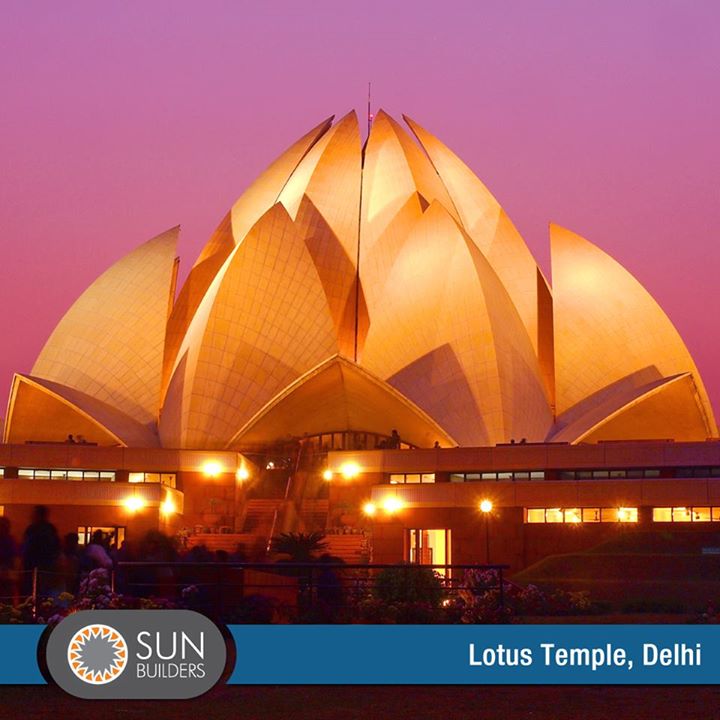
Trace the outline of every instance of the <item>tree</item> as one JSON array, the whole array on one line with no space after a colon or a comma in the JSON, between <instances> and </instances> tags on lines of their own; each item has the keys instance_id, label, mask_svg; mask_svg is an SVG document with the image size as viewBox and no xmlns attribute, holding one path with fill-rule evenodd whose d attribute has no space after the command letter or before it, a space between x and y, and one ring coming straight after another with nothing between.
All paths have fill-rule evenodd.
<instances>
[{"instance_id":1,"label":"tree","mask_svg":"<svg viewBox=\"0 0 720 720\"><path fill-rule=\"evenodd\" d=\"M327 547L327 543L323 542L325 536L323 532L300 533L283 533L272 538L271 547L273 551L278 554L284 554L289 557L283 562L301 563L314 561L317 555L323 552Z\"/></svg>"}]
</instances>

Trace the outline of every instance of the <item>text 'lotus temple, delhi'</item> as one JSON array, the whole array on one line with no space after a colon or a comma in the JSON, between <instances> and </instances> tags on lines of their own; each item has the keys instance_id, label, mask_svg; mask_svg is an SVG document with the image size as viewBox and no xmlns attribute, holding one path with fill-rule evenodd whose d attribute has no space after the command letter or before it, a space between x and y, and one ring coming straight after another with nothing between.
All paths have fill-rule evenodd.
<instances>
[{"instance_id":1,"label":"text 'lotus temple, delhi'","mask_svg":"<svg viewBox=\"0 0 720 720\"><path fill-rule=\"evenodd\" d=\"M46 504L60 533L79 532L83 543L98 528L113 532L119 543L155 528L212 549L241 550L247 558L263 560L271 537L282 532L324 532L332 554L349 562L452 564L492 561L520 570L549 555L592 547L620 533L659 529L705 532L720 523L720 443L712 408L693 359L668 317L638 281L600 248L566 228L551 224L552 286L509 218L472 170L437 138L408 117L405 126L380 111L364 144L355 113L325 121L300 138L259 176L223 217L179 289L176 226L140 245L97 278L58 321L29 374L14 375L0 448L0 507L16 528L23 527L34 505Z\"/></svg>"}]
</instances>

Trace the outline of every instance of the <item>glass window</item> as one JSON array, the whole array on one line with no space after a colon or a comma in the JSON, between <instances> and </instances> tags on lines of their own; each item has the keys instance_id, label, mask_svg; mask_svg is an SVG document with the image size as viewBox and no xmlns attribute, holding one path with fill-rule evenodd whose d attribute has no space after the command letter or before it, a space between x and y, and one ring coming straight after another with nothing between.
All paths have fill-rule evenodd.
<instances>
[{"instance_id":1,"label":"glass window","mask_svg":"<svg viewBox=\"0 0 720 720\"><path fill-rule=\"evenodd\" d=\"M481 475L481 479L486 480L495 480L497 477L497 473L493 472L482 472Z\"/></svg>"},{"instance_id":2,"label":"glass window","mask_svg":"<svg viewBox=\"0 0 720 720\"><path fill-rule=\"evenodd\" d=\"M562 480L574 480L575 478L575 471L561 470L559 473L559 478Z\"/></svg>"},{"instance_id":3,"label":"glass window","mask_svg":"<svg viewBox=\"0 0 720 720\"><path fill-rule=\"evenodd\" d=\"M693 522L711 522L711 511L710 507L694 507L690 510L692 511L692 518Z\"/></svg>"},{"instance_id":4,"label":"glass window","mask_svg":"<svg viewBox=\"0 0 720 720\"><path fill-rule=\"evenodd\" d=\"M50 479L51 475L50 471L48 470L35 470L34 473L34 478L37 479Z\"/></svg>"},{"instance_id":5,"label":"glass window","mask_svg":"<svg viewBox=\"0 0 720 720\"><path fill-rule=\"evenodd\" d=\"M529 480L530 478L530 473L528 472L515 472L514 475L514 479L517 480Z\"/></svg>"},{"instance_id":6,"label":"glass window","mask_svg":"<svg viewBox=\"0 0 720 720\"><path fill-rule=\"evenodd\" d=\"M545 472L543 471L532 471L530 474L531 479L535 480L536 479L544 479L545 477Z\"/></svg>"},{"instance_id":7,"label":"glass window","mask_svg":"<svg viewBox=\"0 0 720 720\"><path fill-rule=\"evenodd\" d=\"M710 476L715 477L720 477L720 467L714 467L710 468ZM2 471L0 469L0 475Z\"/></svg>"},{"instance_id":8,"label":"glass window","mask_svg":"<svg viewBox=\"0 0 720 720\"><path fill-rule=\"evenodd\" d=\"M609 471L605 470L597 470L592 472L592 477L595 479L607 479L609 476Z\"/></svg>"},{"instance_id":9,"label":"glass window","mask_svg":"<svg viewBox=\"0 0 720 720\"><path fill-rule=\"evenodd\" d=\"M673 522L692 522L692 516L691 509L686 507L674 507L672 510L672 518Z\"/></svg>"},{"instance_id":10,"label":"glass window","mask_svg":"<svg viewBox=\"0 0 720 720\"><path fill-rule=\"evenodd\" d=\"M601 522L601 514L599 508L582 508L582 522Z\"/></svg>"},{"instance_id":11,"label":"glass window","mask_svg":"<svg viewBox=\"0 0 720 720\"><path fill-rule=\"evenodd\" d=\"M128 475L128 483L140 483L144 482L144 473L138 472L130 472Z\"/></svg>"},{"instance_id":12,"label":"glass window","mask_svg":"<svg viewBox=\"0 0 720 720\"><path fill-rule=\"evenodd\" d=\"M479 481L481 478L481 474L479 473L467 473L464 477L466 481ZM494 479L494 474L492 474L492 479Z\"/></svg>"},{"instance_id":13,"label":"glass window","mask_svg":"<svg viewBox=\"0 0 720 720\"><path fill-rule=\"evenodd\" d=\"M145 473L145 482L148 483L160 483L160 474L158 473Z\"/></svg>"},{"instance_id":14,"label":"glass window","mask_svg":"<svg viewBox=\"0 0 720 720\"><path fill-rule=\"evenodd\" d=\"M113 472L100 472L100 479L104 481L115 481L115 473Z\"/></svg>"},{"instance_id":15,"label":"glass window","mask_svg":"<svg viewBox=\"0 0 720 720\"><path fill-rule=\"evenodd\" d=\"M617 508L601 508L601 522L618 522L618 512Z\"/></svg>"},{"instance_id":16,"label":"glass window","mask_svg":"<svg viewBox=\"0 0 720 720\"><path fill-rule=\"evenodd\" d=\"M434 483L435 481L435 474L433 473L428 473L426 474L422 474L421 478L421 482L424 483Z\"/></svg>"},{"instance_id":17,"label":"glass window","mask_svg":"<svg viewBox=\"0 0 720 720\"><path fill-rule=\"evenodd\" d=\"M636 508L621 507L617 509L617 518L618 522L629 522L634 523L638 522L638 509Z\"/></svg>"},{"instance_id":18,"label":"glass window","mask_svg":"<svg viewBox=\"0 0 720 720\"><path fill-rule=\"evenodd\" d=\"M450 475L450 482L464 482L465 480L465 476L461 474L455 473L454 473Z\"/></svg>"},{"instance_id":19,"label":"glass window","mask_svg":"<svg viewBox=\"0 0 720 720\"><path fill-rule=\"evenodd\" d=\"M653 522L672 522L672 508L666 507L657 507L653 509Z\"/></svg>"},{"instance_id":20,"label":"glass window","mask_svg":"<svg viewBox=\"0 0 720 720\"><path fill-rule=\"evenodd\" d=\"M527 523L545 523L545 510L541 508L527 509Z\"/></svg>"},{"instance_id":21,"label":"glass window","mask_svg":"<svg viewBox=\"0 0 720 720\"><path fill-rule=\"evenodd\" d=\"M612 470L610 471L609 472L609 477L612 478L625 478L627 474L625 470Z\"/></svg>"},{"instance_id":22,"label":"glass window","mask_svg":"<svg viewBox=\"0 0 720 720\"><path fill-rule=\"evenodd\" d=\"M712 507L711 510L711 517L713 522L720 522L720 507Z\"/></svg>"},{"instance_id":23,"label":"glass window","mask_svg":"<svg viewBox=\"0 0 720 720\"><path fill-rule=\"evenodd\" d=\"M84 480L99 480L99 476L100 476L99 472L95 471L85 471L83 476Z\"/></svg>"},{"instance_id":24,"label":"glass window","mask_svg":"<svg viewBox=\"0 0 720 720\"><path fill-rule=\"evenodd\" d=\"M580 470L575 473L577 479L591 479L592 477L592 472L587 470Z\"/></svg>"},{"instance_id":25,"label":"glass window","mask_svg":"<svg viewBox=\"0 0 720 720\"><path fill-rule=\"evenodd\" d=\"M405 482L409 484L419 484L421 479L420 474L408 474L406 475L405 476Z\"/></svg>"},{"instance_id":26,"label":"glass window","mask_svg":"<svg viewBox=\"0 0 720 720\"><path fill-rule=\"evenodd\" d=\"M564 521L567 523L580 523L582 519L581 516L581 510L578 508L566 508L564 511Z\"/></svg>"},{"instance_id":27,"label":"glass window","mask_svg":"<svg viewBox=\"0 0 720 720\"><path fill-rule=\"evenodd\" d=\"M403 483L404 481L404 475L400 474L391 474L390 477L390 484L396 484Z\"/></svg>"},{"instance_id":28,"label":"glass window","mask_svg":"<svg viewBox=\"0 0 720 720\"><path fill-rule=\"evenodd\" d=\"M632 478L642 478L644 475L644 471L641 469L636 468L632 468L632 469L627 470L627 477Z\"/></svg>"},{"instance_id":29,"label":"glass window","mask_svg":"<svg viewBox=\"0 0 720 720\"><path fill-rule=\"evenodd\" d=\"M545 510L546 520L547 523L562 523L564 519L563 515L563 511L559 508L549 508Z\"/></svg>"},{"instance_id":30,"label":"glass window","mask_svg":"<svg viewBox=\"0 0 720 720\"><path fill-rule=\"evenodd\" d=\"M67 475L68 480L75 481L83 481L83 472L78 470L68 470Z\"/></svg>"},{"instance_id":31,"label":"glass window","mask_svg":"<svg viewBox=\"0 0 720 720\"><path fill-rule=\"evenodd\" d=\"M646 469L643 475L647 478L655 478L660 477L660 470L658 469Z\"/></svg>"},{"instance_id":32,"label":"glass window","mask_svg":"<svg viewBox=\"0 0 720 720\"><path fill-rule=\"evenodd\" d=\"M511 480L513 475L512 472L504 471L497 473L497 478L500 480Z\"/></svg>"}]
</instances>

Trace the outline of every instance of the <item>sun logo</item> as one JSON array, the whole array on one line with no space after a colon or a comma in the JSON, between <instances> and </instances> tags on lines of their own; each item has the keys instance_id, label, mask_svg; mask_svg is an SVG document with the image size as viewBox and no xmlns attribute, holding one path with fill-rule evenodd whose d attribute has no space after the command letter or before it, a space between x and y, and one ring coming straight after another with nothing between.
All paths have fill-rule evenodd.
<instances>
[{"instance_id":1,"label":"sun logo","mask_svg":"<svg viewBox=\"0 0 720 720\"><path fill-rule=\"evenodd\" d=\"M122 635L113 628L102 624L93 624L84 627L77 631L71 639L68 646L68 663L75 676L87 683L95 685L101 685L114 681L124 670L127 664L127 645Z\"/></svg>"}]
</instances>

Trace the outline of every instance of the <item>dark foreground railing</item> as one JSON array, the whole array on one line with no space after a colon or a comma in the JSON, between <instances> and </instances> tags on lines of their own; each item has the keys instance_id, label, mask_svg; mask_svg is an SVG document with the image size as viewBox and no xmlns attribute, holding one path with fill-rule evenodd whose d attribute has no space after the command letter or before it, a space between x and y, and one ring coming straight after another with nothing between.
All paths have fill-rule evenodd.
<instances>
[{"instance_id":1,"label":"dark foreground railing","mask_svg":"<svg viewBox=\"0 0 720 720\"><path fill-rule=\"evenodd\" d=\"M342 611L348 619L357 618L373 602L437 603L448 604L456 601L461 593L477 590L477 582L470 587L467 582L467 571L486 573L482 591L495 590L498 607L502 609L505 604L503 574L508 565L451 564L447 565L393 564L354 564L311 562L301 563L279 562L275 563L119 562L112 574L113 591L143 598L151 597L183 602L220 618L233 615L249 601L264 597L272 601L275 607L290 615L318 610L329 617Z\"/></svg>"}]
</instances>

